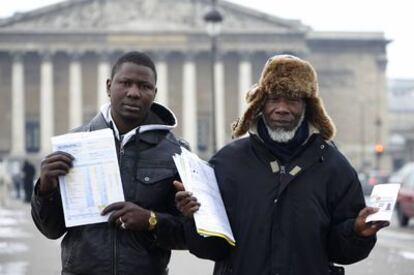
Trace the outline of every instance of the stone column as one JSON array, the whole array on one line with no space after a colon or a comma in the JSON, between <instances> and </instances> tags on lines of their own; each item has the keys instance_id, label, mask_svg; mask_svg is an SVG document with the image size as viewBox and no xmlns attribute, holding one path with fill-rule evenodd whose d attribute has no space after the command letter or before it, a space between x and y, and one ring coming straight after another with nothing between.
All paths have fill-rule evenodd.
<instances>
[{"instance_id":1,"label":"stone column","mask_svg":"<svg viewBox=\"0 0 414 275\"><path fill-rule=\"evenodd\" d=\"M11 115L11 154L15 156L22 156L25 152L25 102L24 75L24 70L23 57L22 53L16 52L18 53L13 53L12 76L12 106Z\"/></svg>"},{"instance_id":2,"label":"stone column","mask_svg":"<svg viewBox=\"0 0 414 275\"><path fill-rule=\"evenodd\" d=\"M243 113L246 108L246 103L245 98L246 94L251 86L252 86L252 66L249 53L242 53L240 57L239 68L239 116Z\"/></svg>"},{"instance_id":3,"label":"stone column","mask_svg":"<svg viewBox=\"0 0 414 275\"><path fill-rule=\"evenodd\" d=\"M107 53L101 53L99 62L98 66L97 83L97 110L99 110L102 105L108 102L108 96L106 90L106 82L109 77L110 79L110 69L111 71L109 60L109 54Z\"/></svg>"},{"instance_id":4,"label":"stone column","mask_svg":"<svg viewBox=\"0 0 414 275\"><path fill-rule=\"evenodd\" d=\"M165 106L168 106L168 93L169 95L168 86L168 71L167 58L167 54L162 52L158 53L157 54L157 61L156 65L157 73L157 90L156 101L160 103Z\"/></svg>"},{"instance_id":5,"label":"stone column","mask_svg":"<svg viewBox=\"0 0 414 275\"><path fill-rule=\"evenodd\" d=\"M47 154L51 152L51 138L54 134L54 109L53 86L53 72L52 53L43 53L40 67L40 151L43 155Z\"/></svg>"},{"instance_id":6,"label":"stone column","mask_svg":"<svg viewBox=\"0 0 414 275\"><path fill-rule=\"evenodd\" d=\"M224 91L225 87L224 78L225 80L224 66L223 61L221 56L217 56L214 67L215 81L214 86L215 84L215 101L214 103L216 107L215 109L216 113L215 112L216 142L217 149L218 149L225 145L226 128L225 121L225 93Z\"/></svg>"},{"instance_id":7,"label":"stone column","mask_svg":"<svg viewBox=\"0 0 414 275\"><path fill-rule=\"evenodd\" d=\"M71 53L71 59L69 67L69 128L72 129L81 125L83 120L83 113L82 90L82 69L80 59L80 53Z\"/></svg>"},{"instance_id":8,"label":"stone column","mask_svg":"<svg viewBox=\"0 0 414 275\"><path fill-rule=\"evenodd\" d=\"M196 85L196 67L193 53L186 56L183 67L183 101L182 105L183 113L182 111L183 131L183 136L189 143L194 152L198 151L197 150L197 108Z\"/></svg>"}]
</instances>

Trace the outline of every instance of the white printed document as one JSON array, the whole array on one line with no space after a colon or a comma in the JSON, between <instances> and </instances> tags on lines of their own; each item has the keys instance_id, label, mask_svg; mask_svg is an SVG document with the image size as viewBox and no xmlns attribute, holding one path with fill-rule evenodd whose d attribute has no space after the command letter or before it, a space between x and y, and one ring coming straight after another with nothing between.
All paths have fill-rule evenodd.
<instances>
[{"instance_id":1,"label":"white printed document","mask_svg":"<svg viewBox=\"0 0 414 275\"><path fill-rule=\"evenodd\" d=\"M108 215L104 216L100 214L105 207L114 202L125 201L122 186L113 134L110 129L105 129L96 131L88 132L73 133L52 137L52 142L53 150L66 152L70 154L75 158L73 162L73 167L67 175L59 177L59 184L63 208L66 227L105 222L108 220Z\"/></svg>"},{"instance_id":2,"label":"white printed document","mask_svg":"<svg viewBox=\"0 0 414 275\"><path fill-rule=\"evenodd\" d=\"M368 203L369 206L379 208L379 211L367 217L366 222L375 221L388 221L390 222L400 187L400 184L393 184L390 183L386 184L378 184L374 186L370 197Z\"/></svg>"},{"instance_id":3,"label":"white printed document","mask_svg":"<svg viewBox=\"0 0 414 275\"><path fill-rule=\"evenodd\" d=\"M215 175L214 170L208 163L202 160L195 154L182 147L182 153L174 155L173 158L186 190L193 193L193 194L201 205L199 209L194 215L197 231L200 235L207 236L215 236L224 238L228 243L234 246L235 242L222 198L220 193Z\"/></svg>"}]
</instances>

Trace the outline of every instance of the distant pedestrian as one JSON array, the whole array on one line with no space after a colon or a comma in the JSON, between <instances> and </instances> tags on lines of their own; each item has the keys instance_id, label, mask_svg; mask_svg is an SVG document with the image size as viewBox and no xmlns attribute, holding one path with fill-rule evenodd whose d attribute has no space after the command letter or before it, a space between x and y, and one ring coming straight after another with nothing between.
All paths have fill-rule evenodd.
<instances>
[{"instance_id":1,"label":"distant pedestrian","mask_svg":"<svg viewBox=\"0 0 414 275\"><path fill-rule=\"evenodd\" d=\"M0 162L0 206L6 206L7 204L9 193L9 188L11 185L11 179L9 174L5 166L5 162L1 161Z\"/></svg>"},{"instance_id":2,"label":"distant pedestrian","mask_svg":"<svg viewBox=\"0 0 414 275\"><path fill-rule=\"evenodd\" d=\"M9 164L11 165L10 168L11 178L13 183L14 193L15 195L13 196L17 199L21 199L22 185L22 177L21 164L18 160L14 160Z\"/></svg>"},{"instance_id":3,"label":"distant pedestrian","mask_svg":"<svg viewBox=\"0 0 414 275\"><path fill-rule=\"evenodd\" d=\"M22 168L23 176L23 185L25 197L24 196L24 201L26 202L30 202L33 190L33 185L34 177L36 172L35 168L33 164L27 160L25 160L25 161Z\"/></svg>"}]
</instances>

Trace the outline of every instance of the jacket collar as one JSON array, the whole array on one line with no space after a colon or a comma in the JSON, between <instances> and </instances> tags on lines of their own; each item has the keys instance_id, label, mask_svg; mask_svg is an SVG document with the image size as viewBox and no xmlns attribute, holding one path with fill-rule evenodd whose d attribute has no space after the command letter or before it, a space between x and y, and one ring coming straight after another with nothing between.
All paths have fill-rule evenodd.
<instances>
[{"instance_id":1,"label":"jacket collar","mask_svg":"<svg viewBox=\"0 0 414 275\"><path fill-rule=\"evenodd\" d=\"M273 173L280 172L280 184L279 195L283 192L290 182L305 171L311 168L316 162L324 162L327 154L331 150L332 145L328 142L324 140L320 134L312 134L308 139L303 149L294 156L289 162L284 165L280 165L279 162L274 155L270 153L264 145L259 136L251 135L250 138L255 151L257 151L261 161L272 170Z\"/></svg>"},{"instance_id":2,"label":"jacket collar","mask_svg":"<svg viewBox=\"0 0 414 275\"><path fill-rule=\"evenodd\" d=\"M159 131L159 130L168 132L176 127L177 123L176 117L171 110L164 106L158 103L154 102L151 106L149 113L141 125L133 129L121 136L117 127L112 118L111 113L111 107L110 103L105 104L101 106L100 116L104 119L105 127L109 127L113 129L115 137L121 142L121 148L129 141L138 133L141 139L149 143L155 144L159 142L160 135L142 134L148 132ZM99 122L99 125L102 125L102 122Z\"/></svg>"}]
</instances>

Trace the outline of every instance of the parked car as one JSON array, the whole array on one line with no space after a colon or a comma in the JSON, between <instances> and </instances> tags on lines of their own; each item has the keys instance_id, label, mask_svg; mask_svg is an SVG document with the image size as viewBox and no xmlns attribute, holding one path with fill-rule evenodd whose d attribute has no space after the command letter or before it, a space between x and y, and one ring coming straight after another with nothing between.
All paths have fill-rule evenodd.
<instances>
[{"instance_id":1,"label":"parked car","mask_svg":"<svg viewBox=\"0 0 414 275\"><path fill-rule=\"evenodd\" d=\"M413 169L414 171L414 162L410 162L408 163L407 163L398 170L395 172L390 176L389 181L391 183L401 183L403 178L407 176Z\"/></svg>"},{"instance_id":2,"label":"parked car","mask_svg":"<svg viewBox=\"0 0 414 275\"><path fill-rule=\"evenodd\" d=\"M400 183L401 185L397 199L396 208L397 216L400 226L404 227L408 225L410 219L414 217L414 163L407 164L398 171L390 178L390 182L396 183Z\"/></svg>"},{"instance_id":3,"label":"parked car","mask_svg":"<svg viewBox=\"0 0 414 275\"><path fill-rule=\"evenodd\" d=\"M369 196L371 193L374 186L378 184L383 184L388 182L389 176L387 172L381 171L373 170L369 172L365 174L366 173L360 173L358 176L361 184L362 190L365 196Z\"/></svg>"}]
</instances>

